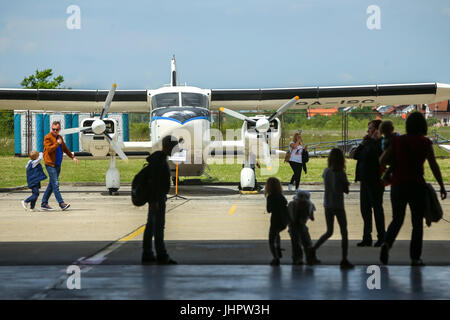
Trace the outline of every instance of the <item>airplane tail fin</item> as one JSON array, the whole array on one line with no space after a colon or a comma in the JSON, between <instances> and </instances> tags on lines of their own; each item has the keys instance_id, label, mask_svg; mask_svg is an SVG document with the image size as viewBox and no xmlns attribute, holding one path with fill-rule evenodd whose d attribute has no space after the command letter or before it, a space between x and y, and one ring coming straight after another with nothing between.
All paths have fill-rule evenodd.
<instances>
[{"instance_id":1,"label":"airplane tail fin","mask_svg":"<svg viewBox=\"0 0 450 320\"><path fill-rule=\"evenodd\" d=\"M176 77L176 64L175 55L173 55L171 62L171 86L177 86Z\"/></svg>"}]
</instances>

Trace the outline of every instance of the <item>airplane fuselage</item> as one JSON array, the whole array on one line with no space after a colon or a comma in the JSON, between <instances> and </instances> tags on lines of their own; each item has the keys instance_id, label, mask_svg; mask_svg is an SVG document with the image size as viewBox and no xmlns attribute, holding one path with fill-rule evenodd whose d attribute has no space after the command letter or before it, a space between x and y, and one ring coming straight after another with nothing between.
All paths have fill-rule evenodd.
<instances>
[{"instance_id":1,"label":"airplane fuselage","mask_svg":"<svg viewBox=\"0 0 450 320\"><path fill-rule=\"evenodd\" d=\"M205 154L210 144L210 112L209 108L210 100L210 90L204 90L196 87L180 86L170 86L148 91L150 102L150 138L153 143L152 149L156 150L162 147L160 144L164 136L168 135L172 135L178 138L183 138L182 148L187 151L186 162L179 162L179 176L199 176L203 174L206 164ZM175 165L171 163L172 169Z\"/></svg>"}]
</instances>

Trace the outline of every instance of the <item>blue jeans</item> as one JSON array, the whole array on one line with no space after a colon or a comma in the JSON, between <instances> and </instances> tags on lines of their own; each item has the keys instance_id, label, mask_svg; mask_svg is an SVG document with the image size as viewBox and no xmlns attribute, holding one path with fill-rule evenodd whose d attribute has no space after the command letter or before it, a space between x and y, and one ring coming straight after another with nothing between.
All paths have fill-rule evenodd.
<instances>
[{"instance_id":1,"label":"blue jeans","mask_svg":"<svg viewBox=\"0 0 450 320\"><path fill-rule=\"evenodd\" d=\"M45 191L43 196L41 205L43 205L47 204L50 197L52 193L54 193L57 201L60 204L64 202L60 193L59 188L59 176L61 168L61 165L54 164L56 165L54 167L47 165L45 165L47 171L49 176L49 183Z\"/></svg>"},{"instance_id":2,"label":"blue jeans","mask_svg":"<svg viewBox=\"0 0 450 320\"><path fill-rule=\"evenodd\" d=\"M150 204L149 202L148 214L148 218L143 237L143 256L148 258L154 256L152 246L153 236L155 239L155 247L158 260L159 259L165 259L168 255L165 247L164 240L165 214L166 205L165 201L167 199L163 198L158 201L153 202Z\"/></svg>"},{"instance_id":3,"label":"blue jeans","mask_svg":"<svg viewBox=\"0 0 450 320\"><path fill-rule=\"evenodd\" d=\"M30 208L33 209L35 208L35 204L39 196L40 183L39 185L36 185L31 188L32 191L32 195L25 200L26 203L31 203Z\"/></svg>"}]
</instances>

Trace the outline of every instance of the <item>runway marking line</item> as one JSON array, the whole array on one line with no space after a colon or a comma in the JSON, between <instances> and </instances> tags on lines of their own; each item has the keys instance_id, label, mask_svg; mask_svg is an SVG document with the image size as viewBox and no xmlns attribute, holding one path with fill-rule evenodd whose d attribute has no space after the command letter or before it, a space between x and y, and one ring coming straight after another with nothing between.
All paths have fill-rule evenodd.
<instances>
[{"instance_id":1,"label":"runway marking line","mask_svg":"<svg viewBox=\"0 0 450 320\"><path fill-rule=\"evenodd\" d=\"M145 231L145 225L142 226L130 234L120 239L119 238L119 242L125 242L131 240L139 235Z\"/></svg>"},{"instance_id":2,"label":"runway marking line","mask_svg":"<svg viewBox=\"0 0 450 320\"><path fill-rule=\"evenodd\" d=\"M233 215L235 212L237 206L236 205L235 203L229 210L228 213L229 215Z\"/></svg>"}]
</instances>

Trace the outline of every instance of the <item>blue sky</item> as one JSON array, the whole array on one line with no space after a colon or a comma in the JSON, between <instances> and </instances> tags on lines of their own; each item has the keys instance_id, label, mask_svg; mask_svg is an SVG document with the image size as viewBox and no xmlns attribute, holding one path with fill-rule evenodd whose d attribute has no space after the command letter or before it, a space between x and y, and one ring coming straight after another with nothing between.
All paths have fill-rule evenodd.
<instances>
[{"instance_id":1,"label":"blue sky","mask_svg":"<svg viewBox=\"0 0 450 320\"><path fill-rule=\"evenodd\" d=\"M21 80L36 69L52 68L57 75L62 74L65 78L65 86L86 89L105 89L116 81L119 89L144 89L157 88L170 82L170 58L176 54L179 82L204 88L255 88L327 85L347 85L410 82L439 82L450 83L450 2L446 0L417 1L413 0L382 1L378 0L304 1L282 0L278 1L212 0L166 1L88 1L82 0L27 1L3 1L0 5L0 87L20 87ZM79 5L81 12L81 30L69 30L65 24L70 15L65 12L70 5ZM381 30L369 30L365 24L369 16L366 12L369 5L379 5L381 16Z\"/></svg>"}]
</instances>

